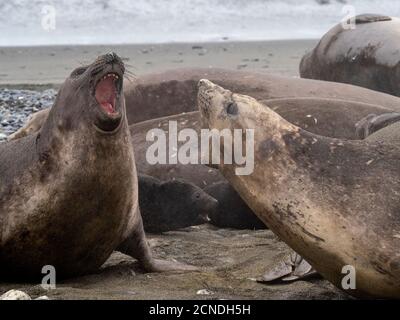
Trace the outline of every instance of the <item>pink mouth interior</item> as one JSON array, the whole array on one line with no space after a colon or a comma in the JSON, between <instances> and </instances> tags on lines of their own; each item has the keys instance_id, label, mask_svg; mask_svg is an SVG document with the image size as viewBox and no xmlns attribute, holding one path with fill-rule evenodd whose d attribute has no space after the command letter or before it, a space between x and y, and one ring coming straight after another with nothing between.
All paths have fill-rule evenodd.
<instances>
[{"instance_id":1,"label":"pink mouth interior","mask_svg":"<svg viewBox=\"0 0 400 320\"><path fill-rule=\"evenodd\" d=\"M107 114L112 114L116 113L116 109L117 91L115 83L116 80L114 76L109 75L104 78L100 80L96 87L95 93L95 97L97 101L103 109Z\"/></svg>"}]
</instances>

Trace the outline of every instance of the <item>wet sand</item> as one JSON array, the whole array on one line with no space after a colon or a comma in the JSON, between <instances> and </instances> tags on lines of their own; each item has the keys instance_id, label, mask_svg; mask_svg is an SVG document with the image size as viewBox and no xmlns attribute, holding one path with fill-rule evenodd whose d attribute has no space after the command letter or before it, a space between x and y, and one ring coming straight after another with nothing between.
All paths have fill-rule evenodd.
<instances>
[{"instance_id":1,"label":"wet sand","mask_svg":"<svg viewBox=\"0 0 400 320\"><path fill-rule=\"evenodd\" d=\"M266 266L288 252L288 247L282 242L269 230L252 231L248 230L219 229L209 225L188 228L180 231L169 232L162 235L148 235L149 242L156 257L164 259L172 259L201 267L201 271L185 273L165 273L147 274L142 271L135 260L119 253L114 253L106 263L97 273L69 280L58 282L56 290L45 291L40 285L7 283L0 283L0 294L10 289L19 289L27 293L33 298L45 295L52 299L114 299L131 300L196 299L203 300L236 299L244 300L251 299L257 300L264 299L282 300L287 299L294 300L303 299L307 300L318 299L348 299L349 297L325 280L315 278L305 281L298 281L293 283L268 285L256 282L256 279L262 275ZM199 290L207 290L209 294L199 294Z\"/></svg>"},{"instance_id":2,"label":"wet sand","mask_svg":"<svg viewBox=\"0 0 400 320\"><path fill-rule=\"evenodd\" d=\"M183 67L215 67L231 69L275 73L290 76L297 76L299 63L304 53L316 44L316 40L295 40L291 41L239 42L227 42L196 44L168 44L144 45L94 46L16 47L12 48L0 47L0 86L15 85L20 89L24 85L56 85L61 83L75 67L92 61L98 55L113 51L119 54L129 66L129 70L137 75Z\"/></svg>"}]
</instances>

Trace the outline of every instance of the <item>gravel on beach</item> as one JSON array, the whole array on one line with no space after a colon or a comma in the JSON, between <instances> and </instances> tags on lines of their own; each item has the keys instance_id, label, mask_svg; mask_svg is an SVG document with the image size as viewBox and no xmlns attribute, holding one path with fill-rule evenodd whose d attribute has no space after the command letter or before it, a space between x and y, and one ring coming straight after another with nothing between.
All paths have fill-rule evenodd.
<instances>
[{"instance_id":1,"label":"gravel on beach","mask_svg":"<svg viewBox=\"0 0 400 320\"><path fill-rule=\"evenodd\" d=\"M41 110L52 106L57 92L53 89L48 89L43 91L23 90L9 89L5 88L0 90L0 141L5 141L9 135L16 131L23 126L29 116L34 113Z\"/></svg>"}]
</instances>

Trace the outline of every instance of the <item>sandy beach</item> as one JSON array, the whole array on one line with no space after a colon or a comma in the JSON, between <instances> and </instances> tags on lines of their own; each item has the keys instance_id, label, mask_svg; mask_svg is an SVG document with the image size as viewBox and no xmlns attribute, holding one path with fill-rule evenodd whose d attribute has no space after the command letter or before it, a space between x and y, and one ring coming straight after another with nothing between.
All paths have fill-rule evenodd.
<instances>
[{"instance_id":1,"label":"sandy beach","mask_svg":"<svg viewBox=\"0 0 400 320\"><path fill-rule=\"evenodd\" d=\"M284 40L282 41L245 42L225 42L194 44L187 43L157 44L102 46L49 46L27 47L0 47L0 86L12 86L18 88L35 87L39 85L51 86L60 84L74 68L91 61L98 55L113 51L122 57L129 66L129 70L136 75L162 71L169 69L187 67L215 67L231 69L274 73L289 76L297 76L299 62L304 53L316 44L317 40Z\"/></svg>"}]
</instances>

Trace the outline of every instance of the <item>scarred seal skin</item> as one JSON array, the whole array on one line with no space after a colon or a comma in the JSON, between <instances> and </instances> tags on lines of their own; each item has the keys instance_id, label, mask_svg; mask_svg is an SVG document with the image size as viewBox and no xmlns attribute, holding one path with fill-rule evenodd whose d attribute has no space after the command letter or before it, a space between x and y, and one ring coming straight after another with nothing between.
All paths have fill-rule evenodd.
<instances>
[{"instance_id":1,"label":"scarred seal skin","mask_svg":"<svg viewBox=\"0 0 400 320\"><path fill-rule=\"evenodd\" d=\"M361 141L335 139L313 134L290 123L268 108L250 97L233 93L203 79L199 85L199 106L203 121L210 129L254 129L255 139L254 172L250 175L235 175L236 165L220 163L219 169L253 211L284 241L307 260L320 274L339 288L345 290L342 286L344 266L353 266L356 272L356 287L345 292L358 297L389 298L400 298L400 254L398 250L400 243L400 204L398 195L400 191L399 163L400 159L400 142L398 135L394 137L390 126ZM236 105L236 113L230 113L232 103ZM377 134L381 135L378 140L370 140Z\"/></svg>"},{"instance_id":2,"label":"scarred seal skin","mask_svg":"<svg viewBox=\"0 0 400 320\"><path fill-rule=\"evenodd\" d=\"M160 271L181 268L179 264L171 264L153 259L146 241L138 205L138 188L134 154L127 121L123 89L123 77L125 69L121 59L114 52L100 57L90 65L74 70L62 86L47 119L39 133L9 142L0 144L0 256L1 276L14 276L18 279L40 277L43 265L55 266L58 278L74 276L94 271L104 263L113 250L117 249L138 259L145 269L151 271Z\"/></svg>"},{"instance_id":3,"label":"scarred seal skin","mask_svg":"<svg viewBox=\"0 0 400 320\"><path fill-rule=\"evenodd\" d=\"M371 14L366 14L355 17L355 29L345 28L339 23L323 36L315 48L304 56L300 64L300 74L302 78L314 79L347 83L391 94L400 97L400 19L391 17Z\"/></svg>"}]
</instances>

